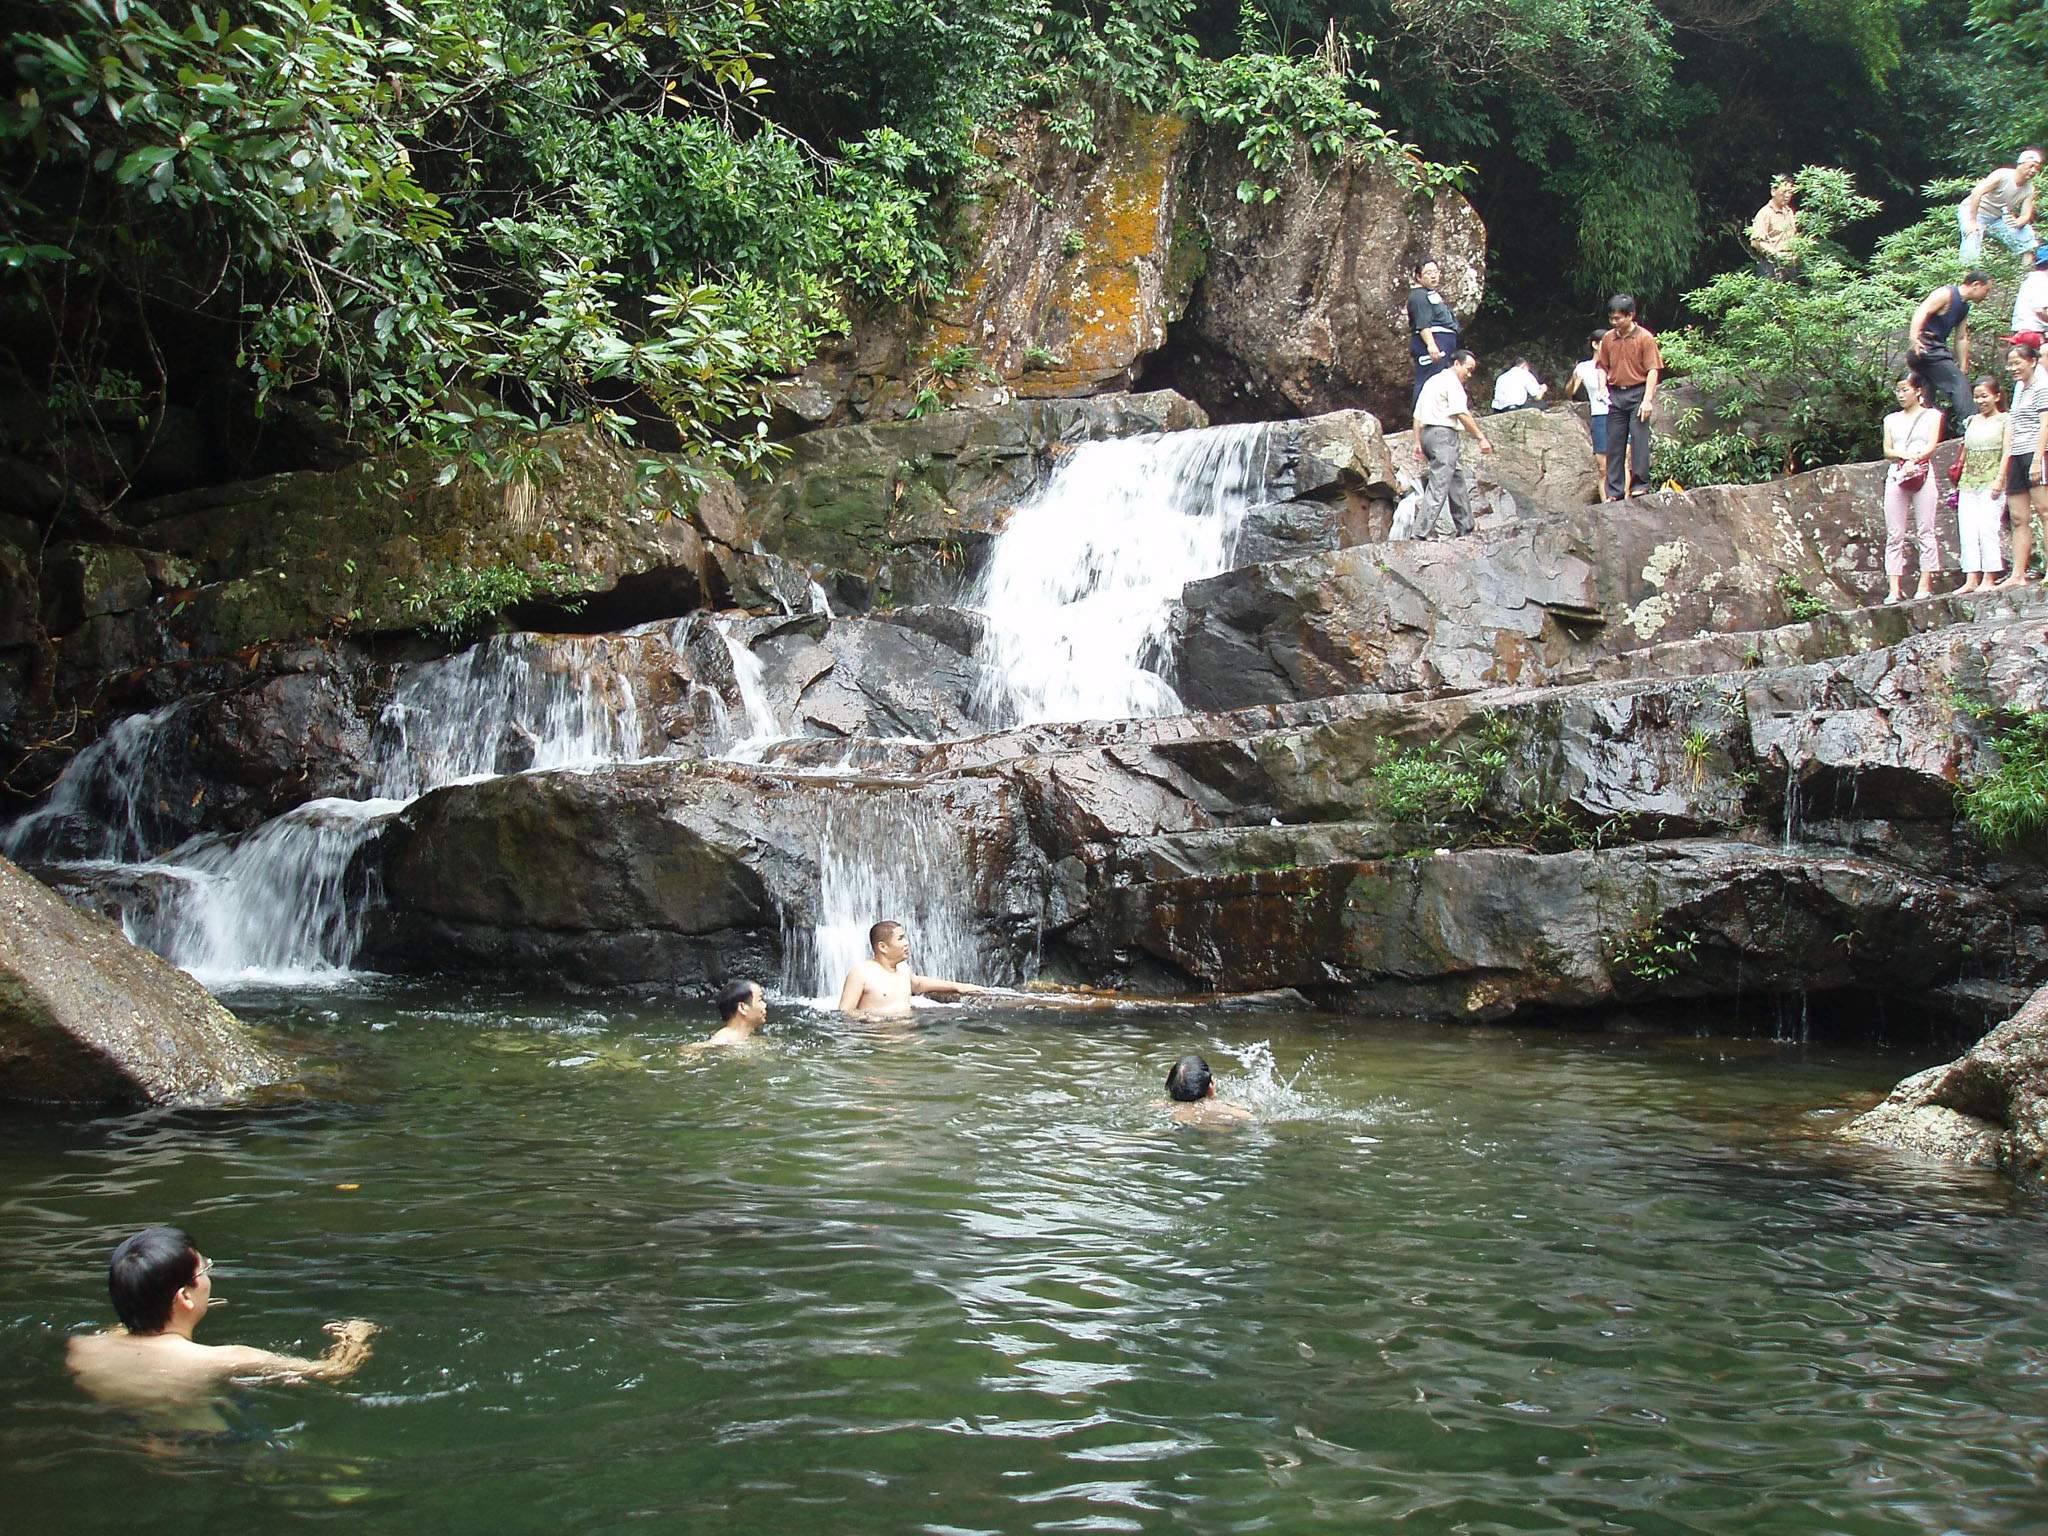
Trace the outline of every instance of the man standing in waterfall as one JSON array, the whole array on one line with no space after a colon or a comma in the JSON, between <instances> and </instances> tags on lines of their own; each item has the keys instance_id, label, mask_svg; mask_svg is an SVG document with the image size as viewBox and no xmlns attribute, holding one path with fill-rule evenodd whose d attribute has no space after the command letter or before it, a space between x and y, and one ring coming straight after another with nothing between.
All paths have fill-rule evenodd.
<instances>
[{"instance_id":1,"label":"man standing in waterfall","mask_svg":"<svg viewBox=\"0 0 2048 1536\"><path fill-rule=\"evenodd\" d=\"M1492 453L1493 446L1472 415L1464 385L1477 368L1474 353L1462 349L1455 353L1448 367L1428 377L1412 411L1418 457L1425 459L1428 467L1417 524L1419 538L1435 537L1444 508L1449 507L1454 533L1465 536L1473 531L1471 472L1461 464L1462 433L1473 435L1482 453Z\"/></svg>"},{"instance_id":2,"label":"man standing in waterfall","mask_svg":"<svg viewBox=\"0 0 2048 1536\"><path fill-rule=\"evenodd\" d=\"M976 985L917 975L910 969L908 936L901 922L882 919L869 928L870 957L855 964L845 978L838 1004L839 1012L857 1017L898 1016L908 1013L912 995L948 996L984 993L987 989Z\"/></svg>"}]
</instances>

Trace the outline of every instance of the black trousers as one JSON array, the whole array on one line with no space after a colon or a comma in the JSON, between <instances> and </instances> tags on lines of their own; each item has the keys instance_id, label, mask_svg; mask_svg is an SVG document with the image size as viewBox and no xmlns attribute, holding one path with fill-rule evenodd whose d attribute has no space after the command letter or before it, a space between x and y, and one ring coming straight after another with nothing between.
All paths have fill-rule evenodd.
<instances>
[{"instance_id":1,"label":"black trousers","mask_svg":"<svg viewBox=\"0 0 2048 1536\"><path fill-rule=\"evenodd\" d=\"M1610 386L1607 456L1607 493L1610 499L1618 500L1626 496L1646 493L1650 488L1651 433L1649 423L1638 414L1647 386L1640 384L1632 387Z\"/></svg>"},{"instance_id":2,"label":"black trousers","mask_svg":"<svg viewBox=\"0 0 2048 1536\"><path fill-rule=\"evenodd\" d=\"M1939 409L1945 400L1953 409L1953 423L1966 423L1975 410L1969 383L1948 345L1937 345L1908 353L1909 366L1933 396L1933 403Z\"/></svg>"}]
</instances>

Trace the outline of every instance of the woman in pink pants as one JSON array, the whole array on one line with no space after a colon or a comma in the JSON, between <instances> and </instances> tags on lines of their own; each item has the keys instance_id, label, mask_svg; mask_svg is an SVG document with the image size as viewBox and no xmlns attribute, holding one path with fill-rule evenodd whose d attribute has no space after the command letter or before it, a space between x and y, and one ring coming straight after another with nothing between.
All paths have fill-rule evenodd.
<instances>
[{"instance_id":1,"label":"woman in pink pants","mask_svg":"<svg viewBox=\"0 0 2048 1536\"><path fill-rule=\"evenodd\" d=\"M1901 409L1885 416L1883 427L1883 455L1889 462L1885 483L1887 605L1901 602L1909 532L1917 536L1919 578L1915 598L1931 598L1934 572L1939 566L1935 488L1929 460L1940 433L1941 414L1927 405L1919 382L1909 374L1899 379L1894 389Z\"/></svg>"}]
</instances>

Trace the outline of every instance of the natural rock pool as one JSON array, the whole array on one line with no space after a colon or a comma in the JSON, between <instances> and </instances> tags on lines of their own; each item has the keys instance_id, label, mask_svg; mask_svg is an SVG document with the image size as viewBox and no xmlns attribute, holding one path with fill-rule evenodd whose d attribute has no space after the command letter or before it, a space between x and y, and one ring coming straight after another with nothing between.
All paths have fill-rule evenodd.
<instances>
[{"instance_id":1,"label":"natural rock pool","mask_svg":"<svg viewBox=\"0 0 2048 1536\"><path fill-rule=\"evenodd\" d=\"M1838 1148L1824 1132L1923 1060L1690 1034L1461 1030L1280 1013L931 1011L901 1034L780 1008L759 1048L683 1061L673 1047L708 1031L699 1009L376 987L235 1001L338 1059L339 1093L274 1111L0 1120L1 1460L13 1520L43 1536L144 1523L154 1533L255 1531L336 1521L369 1530L834 1532L1231 1531L2040 1532L2048 1445L2048 1217L1996 1184ZM59 1367L64 1335L109 1320L103 1264L118 1237L155 1219L182 1221L219 1268L204 1340L314 1349L323 1319L362 1313L387 1326L368 1367L344 1386L237 1390L222 1435L166 1435L80 1401ZM1169 1128L1158 1111L1165 1066L1192 1046L1261 1117L1235 1133Z\"/></svg>"}]
</instances>

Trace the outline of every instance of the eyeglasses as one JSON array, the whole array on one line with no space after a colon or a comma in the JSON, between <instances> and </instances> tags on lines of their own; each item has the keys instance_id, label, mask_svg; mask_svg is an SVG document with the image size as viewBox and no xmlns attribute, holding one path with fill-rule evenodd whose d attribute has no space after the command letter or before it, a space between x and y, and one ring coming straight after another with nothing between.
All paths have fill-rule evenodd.
<instances>
[{"instance_id":1,"label":"eyeglasses","mask_svg":"<svg viewBox=\"0 0 2048 1536\"><path fill-rule=\"evenodd\" d=\"M200 1279L208 1279L214 1271L214 1264L212 1260L201 1256L195 1275L195 1282Z\"/></svg>"}]
</instances>

